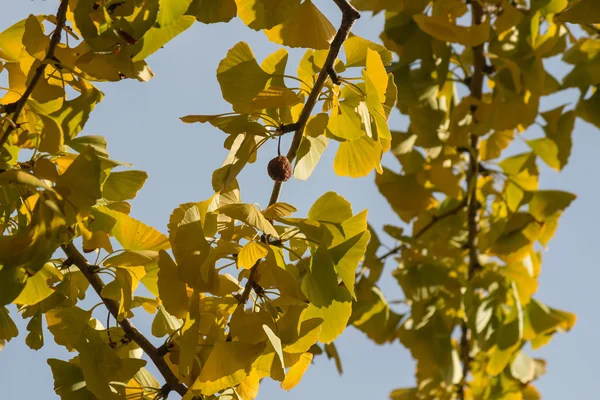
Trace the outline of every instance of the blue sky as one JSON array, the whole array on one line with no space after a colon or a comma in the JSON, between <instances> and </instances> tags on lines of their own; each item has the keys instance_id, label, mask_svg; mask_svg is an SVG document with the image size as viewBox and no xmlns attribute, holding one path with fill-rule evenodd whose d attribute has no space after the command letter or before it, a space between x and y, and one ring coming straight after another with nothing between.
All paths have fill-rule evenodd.
<instances>
[{"instance_id":1,"label":"blue sky","mask_svg":"<svg viewBox=\"0 0 600 400\"><path fill-rule=\"evenodd\" d=\"M116 83L99 85L107 97L96 109L82 134L97 134L107 137L111 158L132 163L134 168L148 171L149 179L133 203L132 216L164 232L171 211L181 203L204 200L212 195L210 180L213 170L220 166L227 153L223 146L224 134L208 125L181 123L178 117L190 114L213 114L230 111L230 105L222 99L216 77L216 66L234 44L242 40L250 45L259 61L278 48L261 33L249 30L237 19L228 24L204 25L197 23L147 60L157 76L147 84L129 80ZM574 145L570 163L560 175L542 166L541 187L572 191L579 197L565 214L556 235L545 254L538 298L551 306L575 312L579 318L573 331L566 335L559 335L548 345L532 355L548 359L548 373L537 383L544 399L587 398L596 391L596 360L600 358L600 348L594 344L600 324L600 293L597 289L600 271L595 265L599 218L597 204L600 197L600 165L597 160L600 143L600 132L578 119L574 133ZM344 375L338 376L334 364L323 357L318 357L298 386L288 393L280 389L277 382L263 381L258 398L262 400L386 398L393 388L414 385L414 365L409 353L399 344L376 346L355 329L349 328L336 342L344 366ZM401 224L384 199L379 195L372 175L362 179L341 178L334 175L332 164L336 146L332 145L326 153L309 181L292 181L284 186L281 200L295 205L302 216L320 195L332 189L351 201L355 212L368 208L370 223L376 228L388 223ZM22 319L15 314L21 335L7 344L0 354L0 385L4 399L27 398L54 399L53 380L46 359L50 357L67 359L73 356L55 344L51 335L46 331L44 348L35 353L24 344L26 330ZM277 153L274 141L262 147L256 163L248 166L239 178L243 202L267 205L272 183L266 172L266 163ZM31 14L54 14L59 1L27 0L11 1L1 0L0 31ZM383 24L382 15L374 18L365 15L356 24L354 33L376 41ZM548 98L543 104L544 109L575 101L576 93L568 91ZM389 274L382 279L382 288L388 299L399 299L403 294ZM330 0L315 0L316 5L338 26L340 13ZM392 129L405 130L408 122L396 110L390 121ZM294 75L297 62L303 51L292 51L287 72ZM135 320L142 331L150 333L149 318L143 317ZM558 61L552 60L548 66L556 71L566 71ZM398 163L391 157L386 157L386 164L398 171ZM384 233L379 238L390 246L394 244ZM282 147L287 150L290 137L283 139ZM0 87L5 85L6 75L0 75ZM89 292L93 304L98 300Z\"/></svg>"}]
</instances>

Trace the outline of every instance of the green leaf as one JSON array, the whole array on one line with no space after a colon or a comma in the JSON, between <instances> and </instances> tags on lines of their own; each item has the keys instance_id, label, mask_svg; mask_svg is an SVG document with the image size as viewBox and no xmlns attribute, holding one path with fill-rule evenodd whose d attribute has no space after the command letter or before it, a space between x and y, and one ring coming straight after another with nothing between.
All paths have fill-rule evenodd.
<instances>
[{"instance_id":1,"label":"green leaf","mask_svg":"<svg viewBox=\"0 0 600 400\"><path fill-rule=\"evenodd\" d=\"M136 42L134 49L134 55L131 61L136 62L141 61L158 50L163 46L181 33L189 28L193 24L196 19L192 16L182 15L175 21L165 26L157 27L153 27L148 30L141 39ZM179 1L170 0L177 4Z\"/></svg>"},{"instance_id":2,"label":"green leaf","mask_svg":"<svg viewBox=\"0 0 600 400\"><path fill-rule=\"evenodd\" d=\"M146 172L131 170L133 171L111 172L107 179L104 183L102 191L102 196L108 200L115 201L122 201L132 199L136 196L138 191L142 188L148 176Z\"/></svg>"},{"instance_id":3,"label":"green leaf","mask_svg":"<svg viewBox=\"0 0 600 400\"><path fill-rule=\"evenodd\" d=\"M163 28L177 21L186 11L191 4L192 0L159 0L159 11L156 22L158 23L161 28Z\"/></svg>"},{"instance_id":4,"label":"green leaf","mask_svg":"<svg viewBox=\"0 0 600 400\"><path fill-rule=\"evenodd\" d=\"M10 341L10 340L18 335L18 331L17 327L11 317L10 317L8 309L5 307L0 307L0 340Z\"/></svg>"},{"instance_id":5,"label":"green leaf","mask_svg":"<svg viewBox=\"0 0 600 400\"><path fill-rule=\"evenodd\" d=\"M549 190L535 191L529 203L529 211L538 221L543 221L554 215L556 213L564 210L576 199L575 195L567 192Z\"/></svg>"},{"instance_id":6,"label":"green leaf","mask_svg":"<svg viewBox=\"0 0 600 400\"><path fill-rule=\"evenodd\" d=\"M56 359L49 358L47 362L51 368L54 379L54 390L58 396L59 395L62 400L92 400L96 397L88 390L84 376L80 367L71 363Z\"/></svg>"},{"instance_id":7,"label":"green leaf","mask_svg":"<svg viewBox=\"0 0 600 400\"><path fill-rule=\"evenodd\" d=\"M350 294L345 288L337 288L333 296L333 300L327 305L318 305L312 302L304 312L301 317L306 320L313 318L321 318L323 322L319 336L319 341L325 343L331 343L345 330L352 312L352 303Z\"/></svg>"},{"instance_id":8,"label":"green leaf","mask_svg":"<svg viewBox=\"0 0 600 400\"><path fill-rule=\"evenodd\" d=\"M228 204L221 207L215 211L216 213L223 214L252 226L267 234L271 235L275 237L280 237L273 226L253 204Z\"/></svg>"},{"instance_id":9,"label":"green leaf","mask_svg":"<svg viewBox=\"0 0 600 400\"><path fill-rule=\"evenodd\" d=\"M228 51L227 55L219 64L217 72L217 78L219 82L224 99L233 105L234 110L241 112L249 111L251 108L251 102L265 87L271 76L263 71L257 62L249 46L244 42L239 42Z\"/></svg>"},{"instance_id":10,"label":"green leaf","mask_svg":"<svg viewBox=\"0 0 600 400\"><path fill-rule=\"evenodd\" d=\"M292 15L280 24L275 26L271 29L265 30L265 33L272 42L290 47L296 47L317 49L328 49L333 38L337 30L310 0L305 0L301 5L294 9ZM311 27L311 29L306 29L306 27Z\"/></svg>"}]
</instances>

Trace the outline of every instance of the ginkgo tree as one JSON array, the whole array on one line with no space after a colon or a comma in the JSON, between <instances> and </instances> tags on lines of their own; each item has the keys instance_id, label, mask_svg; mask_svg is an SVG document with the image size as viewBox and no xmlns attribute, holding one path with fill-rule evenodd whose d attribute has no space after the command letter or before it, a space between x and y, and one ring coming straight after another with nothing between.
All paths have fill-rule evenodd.
<instances>
[{"instance_id":1,"label":"ginkgo tree","mask_svg":"<svg viewBox=\"0 0 600 400\"><path fill-rule=\"evenodd\" d=\"M54 341L74 354L70 360L48 359L57 394L64 399L161 399L175 392L185 399L255 399L262 379L276 379L286 391L296 386L316 355L324 353L340 361L333 341L351 324L378 344L397 341L409 349L417 363L416 387L393 390L391 399L539 399L532 382L544 372L545 361L531 357L522 348L544 346L556 332L570 330L576 317L534 299L541 267L541 249L552 237L561 214L576 197L571 193L538 188L539 162L560 171L569 161L572 129L578 117L600 127L597 63L600 34L600 4L593 0L470 0L334 0L342 17L337 29L311 0L60 0L56 15L30 16L0 33L0 73L7 73L9 85L0 101L0 226L0 346L18 335L12 309L28 320L25 342L34 350L44 345L43 318ZM195 23L225 23L236 17L282 47L259 62L243 40L228 50L215 73L223 97L232 107L217 115L199 114L182 116L183 123L207 123L226 134L224 146L230 153L212 175L213 197L179 205L170 216L166 235L130 216L130 201L144 185L148 175L110 157L104 137L82 134L87 119L104 95L93 82L148 81L154 76L145 59ZM285 181L309 179L330 141L338 142L333 168L339 176L364 177L375 171L375 183L394 211L411 229L387 225L382 228L398 245L381 255L381 242L367 222L367 211L355 212L349 202L334 192L323 193L303 217L293 205L278 201ZM289 151L272 159L267 172L274 181L268 204L244 204L238 184L239 173L260 156L263 144L291 134ZM378 288L385 260L394 257L398 265L393 274L405 296L406 313L393 307ZM386 13L381 45L350 33L361 12ZM574 86L582 95L574 110L564 106L540 113L540 98ZM574 68L560 83L545 67L544 59L559 55ZM388 119L396 108L411 119L405 132L390 130ZM133 324L135 312L153 314L151 332L141 332ZM390 151L402 164L399 173L383 167L381 160ZM288 68L288 48L307 48L298 65ZM545 137L529 139L526 129L534 123L543 125ZM93 291L102 302L88 310L80 302ZM521 153L502 157L517 137L522 141ZM114 322L97 320L98 307L103 307ZM144 366L151 361L161 375L154 378ZM150 298L135 292L143 285ZM94 263L83 254L96 254Z\"/></svg>"}]
</instances>

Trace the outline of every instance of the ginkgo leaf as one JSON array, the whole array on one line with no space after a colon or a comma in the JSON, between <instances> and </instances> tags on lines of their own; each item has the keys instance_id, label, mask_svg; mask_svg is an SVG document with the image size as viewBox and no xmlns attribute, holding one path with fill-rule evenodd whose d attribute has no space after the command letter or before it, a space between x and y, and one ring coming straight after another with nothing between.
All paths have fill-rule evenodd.
<instances>
[{"instance_id":1,"label":"ginkgo leaf","mask_svg":"<svg viewBox=\"0 0 600 400\"><path fill-rule=\"evenodd\" d=\"M356 139L342 142L334 159L334 169L337 175L342 176L349 176L354 178L366 176L375 168L380 174L382 170L380 163L383 152L379 144L375 142L365 135Z\"/></svg>"},{"instance_id":2,"label":"ginkgo leaf","mask_svg":"<svg viewBox=\"0 0 600 400\"><path fill-rule=\"evenodd\" d=\"M156 21L161 28L163 28L177 21L186 11L192 2L192 0L159 0L159 12Z\"/></svg>"},{"instance_id":3,"label":"ginkgo leaf","mask_svg":"<svg viewBox=\"0 0 600 400\"><path fill-rule=\"evenodd\" d=\"M300 4L300 0L235 0L237 5L239 18L249 27L255 30L270 29L288 19L296 10Z\"/></svg>"},{"instance_id":4,"label":"ginkgo leaf","mask_svg":"<svg viewBox=\"0 0 600 400\"><path fill-rule=\"evenodd\" d=\"M273 331L268 325L261 325L266 334L270 342L279 358L283 370L285 370L284 354L283 352L281 340Z\"/></svg>"},{"instance_id":5,"label":"ginkgo leaf","mask_svg":"<svg viewBox=\"0 0 600 400\"><path fill-rule=\"evenodd\" d=\"M341 102L329 118L327 126L328 131L335 137L350 140L354 140L359 138L364 135L365 131L361 127L361 118L363 116L358 113L355 106ZM367 116L368 125L364 125L370 129L371 124L370 121L370 115Z\"/></svg>"},{"instance_id":6,"label":"ginkgo leaf","mask_svg":"<svg viewBox=\"0 0 600 400\"><path fill-rule=\"evenodd\" d=\"M288 391L295 387L299 382L307 370L311 363L313 358L313 354L309 353L303 353L300 357L297 362L291 365L289 370L287 373L285 378L280 385L282 389Z\"/></svg>"},{"instance_id":7,"label":"ginkgo leaf","mask_svg":"<svg viewBox=\"0 0 600 400\"><path fill-rule=\"evenodd\" d=\"M308 213L308 218L317 221L336 223L341 223L353 217L351 204L343 197L334 192L327 192L318 199L312 206Z\"/></svg>"},{"instance_id":8,"label":"ginkgo leaf","mask_svg":"<svg viewBox=\"0 0 600 400\"><path fill-rule=\"evenodd\" d=\"M529 203L529 211L537 220L542 221L552 216L557 212L562 211L568 207L577 197L573 194L567 192L548 190L535 191Z\"/></svg>"},{"instance_id":9,"label":"ginkgo leaf","mask_svg":"<svg viewBox=\"0 0 600 400\"><path fill-rule=\"evenodd\" d=\"M18 335L18 331L17 327L11 317L10 317L8 309L4 307L0 307L0 340L4 340L9 341Z\"/></svg>"},{"instance_id":10,"label":"ginkgo leaf","mask_svg":"<svg viewBox=\"0 0 600 400\"><path fill-rule=\"evenodd\" d=\"M366 248L370 238L370 233L367 231L364 232L351 238L344 242L328 250L328 254L332 262L337 273L348 290L349 290L353 297L356 297L354 290L354 286L356 277L356 270L360 261L365 255Z\"/></svg>"},{"instance_id":11,"label":"ginkgo leaf","mask_svg":"<svg viewBox=\"0 0 600 400\"><path fill-rule=\"evenodd\" d=\"M263 136L266 136L267 132L266 128L258 122L250 114L234 115L223 114L221 115L190 115L180 118L183 122L188 123L200 122L201 123L209 122L210 124L228 134L239 134L244 133Z\"/></svg>"},{"instance_id":12,"label":"ginkgo leaf","mask_svg":"<svg viewBox=\"0 0 600 400\"><path fill-rule=\"evenodd\" d=\"M236 16L237 8L234 0L193 0L193 1L186 13L186 14L195 16L198 21L207 24L222 22L228 22Z\"/></svg>"},{"instance_id":13,"label":"ginkgo leaf","mask_svg":"<svg viewBox=\"0 0 600 400\"><path fill-rule=\"evenodd\" d=\"M169 240L165 235L137 220L125 214L111 210L105 207L98 208L102 213L106 214L115 219L116 222L111 232L115 238L121 245L124 248L128 250L165 250L170 248Z\"/></svg>"},{"instance_id":14,"label":"ginkgo leaf","mask_svg":"<svg viewBox=\"0 0 600 400\"><path fill-rule=\"evenodd\" d=\"M119 253L104 260L103 265L106 266L120 266L124 267L131 266L144 266L152 263L157 261L159 256L158 251L150 250L126 250Z\"/></svg>"},{"instance_id":15,"label":"ginkgo leaf","mask_svg":"<svg viewBox=\"0 0 600 400\"><path fill-rule=\"evenodd\" d=\"M302 102L298 95L288 88L275 86L271 86L259 92L251 103L252 108L257 109L291 107Z\"/></svg>"},{"instance_id":16,"label":"ginkgo leaf","mask_svg":"<svg viewBox=\"0 0 600 400\"><path fill-rule=\"evenodd\" d=\"M507 148L514 138L514 130L500 130L493 133L487 138L481 141L481 160L486 161L491 160L497 158L501 155L502 151Z\"/></svg>"},{"instance_id":17,"label":"ginkgo leaf","mask_svg":"<svg viewBox=\"0 0 600 400\"><path fill-rule=\"evenodd\" d=\"M34 305L45 299L54 293L54 288L48 286L53 281L57 282L62 280L63 276L57 268L51 263L46 263L37 273L26 280L24 288L13 302L16 304L27 305Z\"/></svg>"},{"instance_id":18,"label":"ginkgo leaf","mask_svg":"<svg viewBox=\"0 0 600 400\"><path fill-rule=\"evenodd\" d=\"M102 192L102 196L107 199L113 201L122 201L132 199L136 196L138 191L142 188L148 176L147 172L141 171L135 171L131 171L115 172L111 172L103 185Z\"/></svg>"},{"instance_id":19,"label":"ginkgo leaf","mask_svg":"<svg viewBox=\"0 0 600 400\"><path fill-rule=\"evenodd\" d=\"M243 112L250 109L252 100L264 89L271 76L263 71L257 62L249 46L244 42L239 42L229 50L226 57L219 64L217 71L217 78L219 82L224 99L233 105L234 109L239 112Z\"/></svg>"},{"instance_id":20,"label":"ginkgo leaf","mask_svg":"<svg viewBox=\"0 0 600 400\"><path fill-rule=\"evenodd\" d=\"M250 269L255 265L257 261L267 256L268 250L265 245L255 242L251 241L246 244L240 251L237 258L237 263L240 268L246 269Z\"/></svg>"},{"instance_id":21,"label":"ginkgo leaf","mask_svg":"<svg viewBox=\"0 0 600 400\"><path fill-rule=\"evenodd\" d=\"M597 24L600 20L600 8L598 3L593 0L582 0L576 3L575 3L559 14L557 16L559 20L576 24Z\"/></svg>"},{"instance_id":22,"label":"ginkgo leaf","mask_svg":"<svg viewBox=\"0 0 600 400\"><path fill-rule=\"evenodd\" d=\"M264 344L258 344L254 345L240 342L216 342L206 361L203 365L200 374L190 389L205 394L212 394L229 387L233 387L237 385L248 375L251 365L262 352L264 348Z\"/></svg>"},{"instance_id":23,"label":"ginkgo leaf","mask_svg":"<svg viewBox=\"0 0 600 400\"><path fill-rule=\"evenodd\" d=\"M429 16L420 14L413 16L414 21L418 24L421 30L434 37L445 42L451 42L461 44L470 47L475 47L485 42L489 41L490 27L489 19L482 23L473 27L465 27L456 25L444 16Z\"/></svg>"},{"instance_id":24,"label":"ginkgo leaf","mask_svg":"<svg viewBox=\"0 0 600 400\"><path fill-rule=\"evenodd\" d=\"M159 268L158 275L158 288L160 296L166 310L175 317L182 319L187 315L188 309L188 300L186 288L186 284L180 280L179 271L177 266L166 251L162 250L159 253L159 259L158 264Z\"/></svg>"},{"instance_id":25,"label":"ginkgo leaf","mask_svg":"<svg viewBox=\"0 0 600 400\"><path fill-rule=\"evenodd\" d=\"M265 30L265 33L269 39L275 43L284 45L290 47L296 47L318 49L328 49L331 42L337 31L329 21L310 0L305 0L301 5L294 9L292 15L285 21L271 29ZM311 27L309 30L305 27Z\"/></svg>"},{"instance_id":26,"label":"ginkgo leaf","mask_svg":"<svg viewBox=\"0 0 600 400\"><path fill-rule=\"evenodd\" d=\"M309 136L304 136L297 154L297 160L294 169L294 179L306 180L310 177L319 161L327 146L329 141L325 135L315 137Z\"/></svg>"},{"instance_id":27,"label":"ginkgo leaf","mask_svg":"<svg viewBox=\"0 0 600 400\"><path fill-rule=\"evenodd\" d=\"M285 203L279 202L273 204L269 206L262 212L266 219L272 219L290 216L298 210L292 205Z\"/></svg>"},{"instance_id":28,"label":"ginkgo leaf","mask_svg":"<svg viewBox=\"0 0 600 400\"><path fill-rule=\"evenodd\" d=\"M80 367L71 363L56 359L50 358L46 361L51 368L54 379L54 390L63 400L80 400L93 398L93 394L87 388L83 373Z\"/></svg>"},{"instance_id":29,"label":"ginkgo leaf","mask_svg":"<svg viewBox=\"0 0 600 400\"><path fill-rule=\"evenodd\" d=\"M352 311L352 306L351 297L348 291L343 288L338 288L334 296L334 300L327 306L317 306L311 303L302 314L302 319L319 318L324 319L319 336L319 341L325 343L330 343L338 337L343 332L347 325Z\"/></svg>"},{"instance_id":30,"label":"ginkgo leaf","mask_svg":"<svg viewBox=\"0 0 600 400\"><path fill-rule=\"evenodd\" d=\"M392 53L383 46L363 38L352 34L344 43L344 49L346 56L346 68L355 67L365 67L367 62L367 52L369 49L375 51L379 54L384 65L390 65L393 59Z\"/></svg>"},{"instance_id":31,"label":"ginkgo leaf","mask_svg":"<svg viewBox=\"0 0 600 400\"><path fill-rule=\"evenodd\" d=\"M223 214L252 226L267 234L277 237L280 237L273 226L253 204L226 204L215 211L218 213Z\"/></svg>"},{"instance_id":32,"label":"ginkgo leaf","mask_svg":"<svg viewBox=\"0 0 600 400\"><path fill-rule=\"evenodd\" d=\"M189 28L197 19L192 16L182 15L177 20L172 22L167 25L159 27L151 27L135 45L134 55L131 60L135 62L141 61L158 50L164 45L181 33ZM178 3L178 1L168 0L173 3Z\"/></svg>"}]
</instances>

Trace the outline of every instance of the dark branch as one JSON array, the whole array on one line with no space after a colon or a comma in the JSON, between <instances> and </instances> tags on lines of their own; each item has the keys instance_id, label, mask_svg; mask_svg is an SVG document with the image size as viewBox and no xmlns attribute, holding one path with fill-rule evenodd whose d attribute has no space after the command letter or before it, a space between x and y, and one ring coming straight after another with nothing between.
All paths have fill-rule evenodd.
<instances>
[{"instance_id":1,"label":"dark branch","mask_svg":"<svg viewBox=\"0 0 600 400\"><path fill-rule=\"evenodd\" d=\"M57 12L56 21L56 27L51 37L48 49L45 58L36 69L31 81L22 96L12 105L11 103L4 108L9 114L11 110L14 113L12 119L13 124L9 124L7 129L0 139L0 148L2 148L8 139L12 131L16 129L18 119L27 101L44 73L48 63L53 63L55 58L54 53L56 48L60 42L62 32L66 22L66 14L69 1L67 0L61 0L59 8Z\"/></svg>"},{"instance_id":2,"label":"dark branch","mask_svg":"<svg viewBox=\"0 0 600 400\"><path fill-rule=\"evenodd\" d=\"M436 224L442 220L453 215L455 215L463 209L467 205L468 201L468 197L466 195L457 206L439 215L433 217L431 221L426 224L426 225L413 235L413 238L418 239ZM381 262L382 261L389 257L398 253L404 248L404 243L392 249L378 258Z\"/></svg>"},{"instance_id":3,"label":"dark branch","mask_svg":"<svg viewBox=\"0 0 600 400\"><path fill-rule=\"evenodd\" d=\"M350 4L349 0L333 0L342 12L342 19L341 24L332 42L326 59L323 67L320 72L297 121L295 125L295 132L287 156L290 163L292 163L296 156L302 140L305 127L312 112L318 100L327 78L330 77L330 71L334 71L333 67L343 44L346 40L356 20L360 18L360 13ZM252 268L240 300L240 304L246 304L251 291L255 284L254 279L255 273L258 263ZM282 188L282 182L275 182L272 191L269 202L269 206L277 202Z\"/></svg>"},{"instance_id":4,"label":"dark branch","mask_svg":"<svg viewBox=\"0 0 600 400\"><path fill-rule=\"evenodd\" d=\"M470 135L469 166L467 173L468 201L467 210L468 232L467 246L468 252L468 261L467 284L469 283L480 266L477 247L477 238L479 231L478 211L479 207L476 194L479 172L479 145L478 136ZM471 96L479 100L482 100L484 76L487 67L484 51L484 43L473 48L474 56L474 68L470 88ZM470 372L470 331L467 325L467 321L463 320L461 327L460 352L463 365L463 378L458 390L458 396L460 400L465 400L465 388L468 384L467 380ZM483 10L479 2L471 1L472 25L480 25L483 21ZM477 107L471 111L474 116ZM473 118L474 123L477 124L477 120Z\"/></svg>"},{"instance_id":5,"label":"dark branch","mask_svg":"<svg viewBox=\"0 0 600 400\"><path fill-rule=\"evenodd\" d=\"M126 336L133 341L145 352L155 365L166 381L166 385L162 388L167 388L169 391L174 390L183 397L187 391L186 386L179 382L177 377L173 373L157 348L132 324L130 320L125 318L118 322L118 317L119 305L117 301L103 297L101 294L104 284L94 271L93 267L72 243L61 246L63 250L72 264L78 267L84 275L100 298L110 313L115 319L124 331Z\"/></svg>"}]
</instances>

